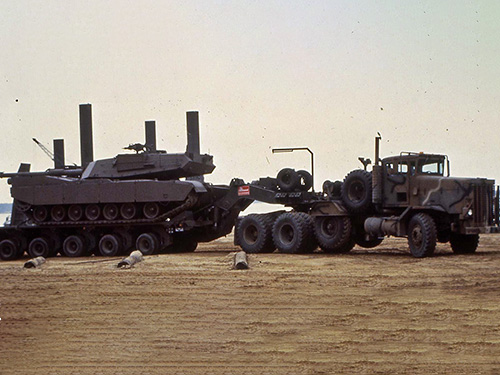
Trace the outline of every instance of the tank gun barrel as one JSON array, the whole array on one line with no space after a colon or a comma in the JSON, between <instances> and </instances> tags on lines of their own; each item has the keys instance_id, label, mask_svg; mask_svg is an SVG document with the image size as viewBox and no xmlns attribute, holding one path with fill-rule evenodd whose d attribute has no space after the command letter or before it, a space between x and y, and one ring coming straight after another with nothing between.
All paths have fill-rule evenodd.
<instances>
[{"instance_id":1,"label":"tank gun barrel","mask_svg":"<svg viewBox=\"0 0 500 375\"><path fill-rule=\"evenodd\" d=\"M0 172L0 178L20 177L41 176L64 176L73 177L80 176L83 171L81 168L76 168L74 169L54 169L45 171L37 172L9 172L11 173Z\"/></svg>"}]
</instances>

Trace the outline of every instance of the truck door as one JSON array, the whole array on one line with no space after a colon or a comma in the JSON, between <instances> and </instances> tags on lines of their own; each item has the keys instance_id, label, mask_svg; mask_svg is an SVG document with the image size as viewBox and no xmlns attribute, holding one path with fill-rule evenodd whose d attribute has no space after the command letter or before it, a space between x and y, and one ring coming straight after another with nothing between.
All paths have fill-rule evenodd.
<instances>
[{"instance_id":1,"label":"truck door","mask_svg":"<svg viewBox=\"0 0 500 375\"><path fill-rule=\"evenodd\" d=\"M384 192L384 206L395 207L407 207L409 202L410 180L411 173L415 170L405 161L390 161L385 164Z\"/></svg>"}]
</instances>

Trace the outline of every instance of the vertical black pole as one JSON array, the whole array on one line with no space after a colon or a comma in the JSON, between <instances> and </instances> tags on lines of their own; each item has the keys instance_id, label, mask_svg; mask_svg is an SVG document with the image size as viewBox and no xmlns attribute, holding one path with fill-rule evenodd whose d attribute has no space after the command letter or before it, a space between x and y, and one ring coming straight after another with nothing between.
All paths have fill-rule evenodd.
<instances>
[{"instance_id":1,"label":"vertical black pole","mask_svg":"<svg viewBox=\"0 0 500 375\"><path fill-rule=\"evenodd\" d=\"M199 126L199 112L187 112L187 139L188 137L187 152L188 154L199 155L200 153L200 149Z\"/></svg>"},{"instance_id":2,"label":"vertical black pole","mask_svg":"<svg viewBox=\"0 0 500 375\"><path fill-rule=\"evenodd\" d=\"M147 121L146 120L145 125L146 147L149 152L156 152L156 125L154 120L150 120L152 121Z\"/></svg>"},{"instance_id":3,"label":"vertical black pole","mask_svg":"<svg viewBox=\"0 0 500 375\"><path fill-rule=\"evenodd\" d=\"M92 115L91 104L80 104L80 137L81 159L82 168L85 168L89 163L93 161L93 148L92 125Z\"/></svg>"},{"instance_id":4,"label":"vertical black pole","mask_svg":"<svg viewBox=\"0 0 500 375\"><path fill-rule=\"evenodd\" d=\"M54 160L54 168L57 169L64 169L65 165L65 157L64 144L64 140L62 139L55 139L53 140Z\"/></svg>"}]
</instances>

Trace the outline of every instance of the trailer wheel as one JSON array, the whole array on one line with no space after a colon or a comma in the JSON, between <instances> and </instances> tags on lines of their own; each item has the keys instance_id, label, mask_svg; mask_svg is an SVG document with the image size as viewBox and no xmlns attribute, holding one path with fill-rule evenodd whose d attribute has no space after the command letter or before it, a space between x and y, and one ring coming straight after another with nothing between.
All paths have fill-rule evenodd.
<instances>
[{"instance_id":1,"label":"trailer wheel","mask_svg":"<svg viewBox=\"0 0 500 375\"><path fill-rule=\"evenodd\" d=\"M302 213L284 213L278 217L273 227L273 241L280 252L285 253L304 253L314 250L316 242L314 238L311 221L307 218L309 215Z\"/></svg>"},{"instance_id":2,"label":"trailer wheel","mask_svg":"<svg viewBox=\"0 0 500 375\"><path fill-rule=\"evenodd\" d=\"M143 233L138 237L136 241L136 245L137 249L141 251L144 255L151 255L156 252L160 251L160 244L158 239L156 235L152 233Z\"/></svg>"},{"instance_id":3,"label":"trailer wheel","mask_svg":"<svg viewBox=\"0 0 500 375\"><path fill-rule=\"evenodd\" d=\"M408 241L411 253L415 257L420 258L430 256L433 254L436 246L437 234L435 222L432 217L424 213L416 213L410 220L408 227Z\"/></svg>"},{"instance_id":4,"label":"trailer wheel","mask_svg":"<svg viewBox=\"0 0 500 375\"><path fill-rule=\"evenodd\" d=\"M71 257L80 257L86 254L85 247L85 242L83 237L79 235L70 235L64 240L63 245L63 251L66 256Z\"/></svg>"},{"instance_id":5,"label":"trailer wheel","mask_svg":"<svg viewBox=\"0 0 500 375\"><path fill-rule=\"evenodd\" d=\"M315 218L314 225L314 231L319 245L324 252L331 253L346 252L345 247L349 243L352 232L352 224L350 218L345 216L319 216ZM347 251L353 248L351 246Z\"/></svg>"},{"instance_id":6,"label":"trailer wheel","mask_svg":"<svg viewBox=\"0 0 500 375\"><path fill-rule=\"evenodd\" d=\"M307 191L311 188L313 184L313 180L312 176L308 171L304 170L300 170L296 172L298 174L299 178L299 185L298 183L299 190L303 191Z\"/></svg>"},{"instance_id":7,"label":"trailer wheel","mask_svg":"<svg viewBox=\"0 0 500 375\"><path fill-rule=\"evenodd\" d=\"M357 169L350 172L345 178L341 188L341 198L349 211L355 213L365 212L371 208L372 204L372 182L371 173L364 170Z\"/></svg>"},{"instance_id":8,"label":"trailer wheel","mask_svg":"<svg viewBox=\"0 0 500 375\"><path fill-rule=\"evenodd\" d=\"M120 237L114 234L105 234L100 240L98 245L100 254L104 256L116 256L121 252L123 247L121 241Z\"/></svg>"},{"instance_id":9,"label":"trailer wheel","mask_svg":"<svg viewBox=\"0 0 500 375\"><path fill-rule=\"evenodd\" d=\"M242 218L238 223L237 234L238 238L237 239L238 243L245 252L250 253L273 252L276 247L274 244L272 234L272 229L273 221L271 216L258 214L252 214Z\"/></svg>"},{"instance_id":10,"label":"trailer wheel","mask_svg":"<svg viewBox=\"0 0 500 375\"><path fill-rule=\"evenodd\" d=\"M479 241L479 235L475 234L476 235L467 235L455 233L452 233L450 239L450 244L452 249L454 253L459 254L467 254L474 253L478 247Z\"/></svg>"},{"instance_id":11,"label":"trailer wheel","mask_svg":"<svg viewBox=\"0 0 500 375\"><path fill-rule=\"evenodd\" d=\"M370 239L366 239L364 233L357 235L354 237L355 243L359 246L363 248L372 248L376 247L382 243L383 242L383 238L373 237L368 238Z\"/></svg>"},{"instance_id":12,"label":"trailer wheel","mask_svg":"<svg viewBox=\"0 0 500 375\"><path fill-rule=\"evenodd\" d=\"M181 253L194 252L198 246L198 242L194 240L190 239L181 239L176 242L174 239L174 244L168 247L167 246L167 251L170 252L177 253Z\"/></svg>"},{"instance_id":13,"label":"trailer wheel","mask_svg":"<svg viewBox=\"0 0 500 375\"><path fill-rule=\"evenodd\" d=\"M0 258L5 261L18 259L22 254L21 253L20 247L16 240L9 239L5 239L0 242Z\"/></svg>"},{"instance_id":14,"label":"trailer wheel","mask_svg":"<svg viewBox=\"0 0 500 375\"><path fill-rule=\"evenodd\" d=\"M45 238L41 237L37 237L30 242L28 249L28 253L30 257L35 258L41 256L45 258L49 257L51 255L51 251L49 243Z\"/></svg>"},{"instance_id":15,"label":"trailer wheel","mask_svg":"<svg viewBox=\"0 0 500 375\"><path fill-rule=\"evenodd\" d=\"M294 169L289 168L285 168L280 170L277 176L277 181L279 188L283 191L288 192L292 191L297 188L300 182L300 178L298 174Z\"/></svg>"}]
</instances>

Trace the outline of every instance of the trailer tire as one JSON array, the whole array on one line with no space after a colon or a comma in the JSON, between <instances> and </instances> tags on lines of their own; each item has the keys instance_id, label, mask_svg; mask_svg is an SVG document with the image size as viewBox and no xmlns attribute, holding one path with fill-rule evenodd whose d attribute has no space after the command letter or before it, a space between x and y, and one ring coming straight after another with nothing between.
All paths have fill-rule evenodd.
<instances>
[{"instance_id":1,"label":"trailer tire","mask_svg":"<svg viewBox=\"0 0 500 375\"><path fill-rule=\"evenodd\" d=\"M136 243L136 248L141 251L143 255L152 255L160 250L160 244L159 240L155 234L151 233L143 233L137 238Z\"/></svg>"},{"instance_id":2,"label":"trailer tire","mask_svg":"<svg viewBox=\"0 0 500 375\"><path fill-rule=\"evenodd\" d=\"M280 189L285 192L289 192L295 190L298 186L300 182L300 178L298 174L294 169L289 168L285 168L280 170L277 176L277 182Z\"/></svg>"},{"instance_id":3,"label":"trailer tire","mask_svg":"<svg viewBox=\"0 0 500 375\"><path fill-rule=\"evenodd\" d=\"M244 251L248 253L252 253L273 252L276 248L272 236L273 220L272 216L265 214L253 214L246 216L239 220L237 231L237 242Z\"/></svg>"},{"instance_id":4,"label":"trailer tire","mask_svg":"<svg viewBox=\"0 0 500 375\"><path fill-rule=\"evenodd\" d=\"M280 252L285 253L303 253L310 252L315 249L316 243L313 232L310 216L304 213L284 213L278 217L273 226L272 234L274 243Z\"/></svg>"},{"instance_id":5,"label":"trailer tire","mask_svg":"<svg viewBox=\"0 0 500 375\"><path fill-rule=\"evenodd\" d=\"M41 256L45 258L47 258L52 255L51 254L51 250L50 246L49 241L43 237L35 237L30 243L28 249L28 253L31 258L35 258Z\"/></svg>"},{"instance_id":6,"label":"trailer tire","mask_svg":"<svg viewBox=\"0 0 500 375\"><path fill-rule=\"evenodd\" d=\"M80 257L86 255L85 246L85 241L82 235L70 235L64 240L63 245L63 251L65 256L72 257Z\"/></svg>"},{"instance_id":7,"label":"trailer tire","mask_svg":"<svg viewBox=\"0 0 500 375\"><path fill-rule=\"evenodd\" d=\"M98 245L99 253L103 256L115 256L121 253L123 249L123 245L121 239L118 235L114 234L105 234L100 240Z\"/></svg>"},{"instance_id":8,"label":"trailer tire","mask_svg":"<svg viewBox=\"0 0 500 375\"><path fill-rule=\"evenodd\" d=\"M299 185L298 183L299 190L303 191L307 191L311 189L313 185L313 179L311 173L305 170L300 170L296 172L298 174L299 178Z\"/></svg>"},{"instance_id":9,"label":"trailer tire","mask_svg":"<svg viewBox=\"0 0 500 375\"><path fill-rule=\"evenodd\" d=\"M478 247L479 241L479 235L475 234L476 235L469 235L454 233L452 233L450 237L450 244L452 249L454 253L459 254L467 254L474 253Z\"/></svg>"},{"instance_id":10,"label":"trailer tire","mask_svg":"<svg viewBox=\"0 0 500 375\"><path fill-rule=\"evenodd\" d=\"M383 242L383 238L373 237L374 238L371 237L368 239L365 238L364 233L362 234L356 235L354 238L355 243L359 246L363 248L374 248L378 246Z\"/></svg>"},{"instance_id":11,"label":"trailer tire","mask_svg":"<svg viewBox=\"0 0 500 375\"><path fill-rule=\"evenodd\" d=\"M341 188L341 198L347 208L350 212L357 213L365 212L370 210L372 206L372 180L371 173L364 170L358 169L350 172L345 178Z\"/></svg>"},{"instance_id":12,"label":"trailer tire","mask_svg":"<svg viewBox=\"0 0 500 375\"><path fill-rule=\"evenodd\" d=\"M341 250L349 243L352 233L352 224L350 218L346 216L317 216L314 221L314 232L320 247L324 252L329 253L346 252ZM352 247L348 251L353 248Z\"/></svg>"},{"instance_id":13,"label":"trailer tire","mask_svg":"<svg viewBox=\"0 0 500 375\"><path fill-rule=\"evenodd\" d=\"M19 258L22 256L21 252L20 247L17 241L12 239L7 239L0 241L0 259L4 260L5 261L14 260Z\"/></svg>"},{"instance_id":14,"label":"trailer tire","mask_svg":"<svg viewBox=\"0 0 500 375\"><path fill-rule=\"evenodd\" d=\"M419 258L430 256L433 254L436 246L437 234L436 225L434 219L426 213L416 213L410 220L408 226L408 241L411 253L414 257Z\"/></svg>"}]
</instances>

